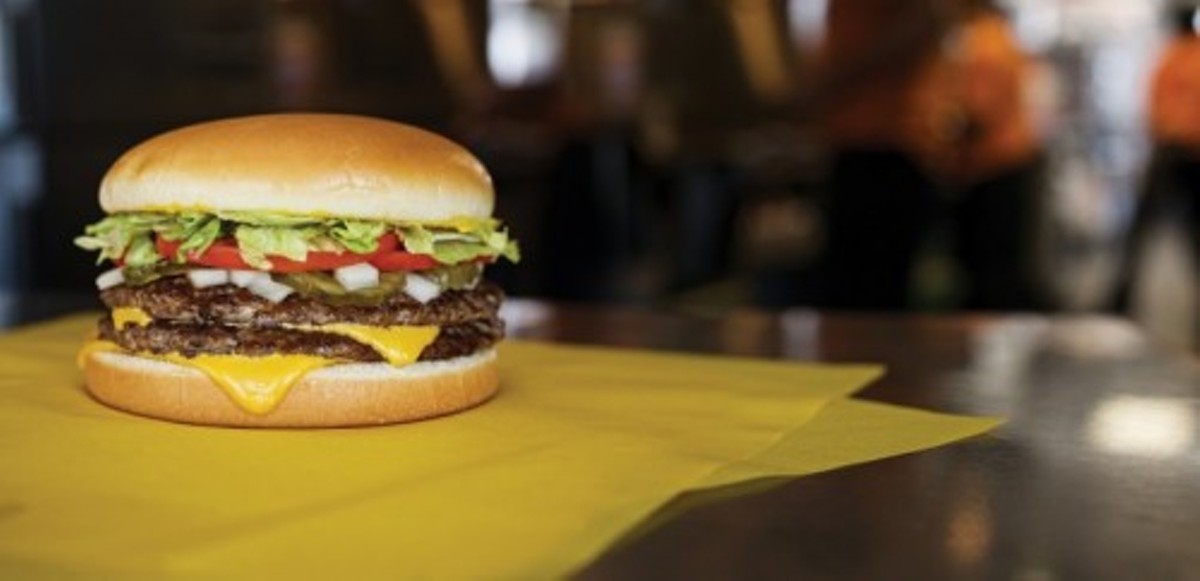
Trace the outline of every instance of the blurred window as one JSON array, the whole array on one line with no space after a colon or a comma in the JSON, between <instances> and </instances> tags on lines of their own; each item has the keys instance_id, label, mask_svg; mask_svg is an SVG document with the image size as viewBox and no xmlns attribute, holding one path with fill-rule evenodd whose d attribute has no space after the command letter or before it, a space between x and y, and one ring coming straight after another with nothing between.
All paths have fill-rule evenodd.
<instances>
[{"instance_id":1,"label":"blurred window","mask_svg":"<svg viewBox=\"0 0 1200 581\"><path fill-rule=\"evenodd\" d=\"M809 47L817 45L820 41L824 32L824 25L828 8L829 0L788 0L787 10L789 25L794 42L802 46Z\"/></svg>"},{"instance_id":2,"label":"blurred window","mask_svg":"<svg viewBox=\"0 0 1200 581\"><path fill-rule=\"evenodd\" d=\"M565 21L560 9L530 0L489 0L489 25L487 35L487 66L497 85L503 88L516 88L544 82L556 73L560 65L562 57L563 33Z\"/></svg>"}]
</instances>

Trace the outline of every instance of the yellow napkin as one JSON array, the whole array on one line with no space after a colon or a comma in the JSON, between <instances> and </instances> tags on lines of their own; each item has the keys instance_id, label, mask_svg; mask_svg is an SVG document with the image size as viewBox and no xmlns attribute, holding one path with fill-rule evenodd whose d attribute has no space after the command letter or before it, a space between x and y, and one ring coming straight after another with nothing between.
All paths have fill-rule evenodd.
<instances>
[{"instance_id":1,"label":"yellow napkin","mask_svg":"<svg viewBox=\"0 0 1200 581\"><path fill-rule=\"evenodd\" d=\"M993 420L946 417L842 399L879 374L874 367L814 365L511 342L501 350L503 390L495 400L473 411L432 421L383 428L313 431L252 431L190 427L134 417L106 409L85 397L73 361L75 349L95 319L87 315L27 328L0 338L0 545L0 577L102 575L288 577L559 577L587 563L656 509L684 491L771 476L795 475L923 448L986 431Z\"/></svg>"}]
</instances>

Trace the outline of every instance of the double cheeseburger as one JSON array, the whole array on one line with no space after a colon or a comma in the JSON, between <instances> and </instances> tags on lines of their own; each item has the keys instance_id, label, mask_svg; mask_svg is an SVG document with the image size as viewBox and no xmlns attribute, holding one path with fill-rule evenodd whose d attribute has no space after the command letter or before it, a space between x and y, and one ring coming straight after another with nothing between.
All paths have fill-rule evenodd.
<instances>
[{"instance_id":1,"label":"double cheeseburger","mask_svg":"<svg viewBox=\"0 0 1200 581\"><path fill-rule=\"evenodd\" d=\"M357 116L314 114L278 114L228 119L181 128L147 140L121 156L104 177L99 196L106 218L88 227L75 243L112 264L96 281L108 312L79 356L89 394L109 406L150 417L206 425L300 427L367 425L408 421L455 412L484 402L498 390L495 344L502 339L501 290L481 277L484 266L501 258L517 261L517 246L492 216L494 197L489 174L469 152L443 137L403 124Z\"/></svg>"}]
</instances>

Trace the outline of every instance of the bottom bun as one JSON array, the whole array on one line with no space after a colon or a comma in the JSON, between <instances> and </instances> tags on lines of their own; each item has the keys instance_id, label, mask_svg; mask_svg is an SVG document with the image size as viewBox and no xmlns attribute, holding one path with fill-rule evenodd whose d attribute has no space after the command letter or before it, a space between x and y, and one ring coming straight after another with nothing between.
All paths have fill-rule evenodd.
<instances>
[{"instance_id":1,"label":"bottom bun","mask_svg":"<svg viewBox=\"0 0 1200 581\"><path fill-rule=\"evenodd\" d=\"M268 414L258 415L243 410L216 384L198 369L163 361L119 352L101 351L91 353L83 360L86 389L95 399L109 406L144 416L193 424L241 427L345 427L396 423L428 418L467 409L486 401L497 391L499 383L495 348L467 356L443 361L421 362L398 369L385 363L353 363L321 368L311 372L294 385L282 402Z\"/></svg>"}]
</instances>

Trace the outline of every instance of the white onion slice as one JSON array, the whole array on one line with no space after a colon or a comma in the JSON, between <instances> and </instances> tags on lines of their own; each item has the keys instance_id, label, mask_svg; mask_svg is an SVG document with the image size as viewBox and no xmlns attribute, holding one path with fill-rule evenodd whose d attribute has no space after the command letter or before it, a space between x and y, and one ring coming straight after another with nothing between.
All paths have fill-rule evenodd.
<instances>
[{"instance_id":1,"label":"white onion slice","mask_svg":"<svg viewBox=\"0 0 1200 581\"><path fill-rule=\"evenodd\" d=\"M262 281L271 281L270 275L266 272L254 270L230 270L229 275L230 281L237 286L245 288Z\"/></svg>"},{"instance_id":2,"label":"white onion slice","mask_svg":"<svg viewBox=\"0 0 1200 581\"><path fill-rule=\"evenodd\" d=\"M440 295L441 289L436 283L422 276L410 273L405 274L405 292L414 299L423 304L427 303Z\"/></svg>"},{"instance_id":3,"label":"white onion slice","mask_svg":"<svg viewBox=\"0 0 1200 581\"><path fill-rule=\"evenodd\" d=\"M225 284L229 282L230 276L228 271L220 269L192 269L187 272L187 276L192 284L196 288L203 288Z\"/></svg>"},{"instance_id":4,"label":"white onion slice","mask_svg":"<svg viewBox=\"0 0 1200 581\"><path fill-rule=\"evenodd\" d=\"M114 268L100 274L95 281L96 285L99 290L105 290L123 284L125 280L122 269L118 268Z\"/></svg>"},{"instance_id":5,"label":"white onion slice","mask_svg":"<svg viewBox=\"0 0 1200 581\"><path fill-rule=\"evenodd\" d=\"M353 291L378 286L379 282L379 273L378 269L367 263L362 263L339 268L334 271L334 277L342 287L348 291Z\"/></svg>"},{"instance_id":6,"label":"white onion slice","mask_svg":"<svg viewBox=\"0 0 1200 581\"><path fill-rule=\"evenodd\" d=\"M294 289L284 284L276 282L269 277L254 281L246 287L250 292L266 299L274 303L278 303L294 292Z\"/></svg>"}]
</instances>

